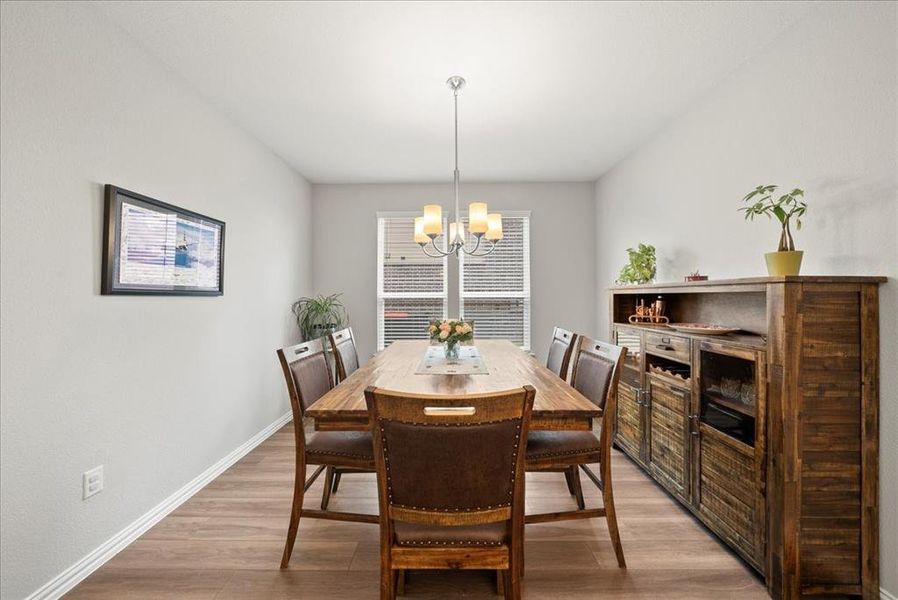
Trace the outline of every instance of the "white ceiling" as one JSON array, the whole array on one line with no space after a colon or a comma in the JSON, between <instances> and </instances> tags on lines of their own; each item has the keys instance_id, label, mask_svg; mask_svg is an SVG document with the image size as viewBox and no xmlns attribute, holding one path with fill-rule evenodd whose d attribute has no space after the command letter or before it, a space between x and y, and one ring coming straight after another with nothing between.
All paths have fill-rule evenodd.
<instances>
[{"instance_id":1,"label":"white ceiling","mask_svg":"<svg viewBox=\"0 0 898 600\"><path fill-rule=\"evenodd\" d=\"M460 74L469 82L460 99L460 167L463 180L498 181L594 180L812 8L803 2L438 2L401 3L355 2L101 2L97 7L183 78L313 182L426 182L452 179L452 97L444 82L449 75Z\"/></svg>"}]
</instances>

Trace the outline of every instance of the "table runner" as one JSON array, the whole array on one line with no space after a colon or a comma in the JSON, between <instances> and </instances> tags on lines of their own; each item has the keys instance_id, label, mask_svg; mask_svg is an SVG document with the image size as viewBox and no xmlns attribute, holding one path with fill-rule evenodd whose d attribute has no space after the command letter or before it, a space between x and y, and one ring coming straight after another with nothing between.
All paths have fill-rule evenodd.
<instances>
[{"instance_id":1,"label":"table runner","mask_svg":"<svg viewBox=\"0 0 898 600\"><path fill-rule=\"evenodd\" d=\"M417 368L414 374L431 375L473 375L489 373L480 353L476 346L459 346L459 359L454 362L448 362L445 357L443 346L429 346Z\"/></svg>"}]
</instances>

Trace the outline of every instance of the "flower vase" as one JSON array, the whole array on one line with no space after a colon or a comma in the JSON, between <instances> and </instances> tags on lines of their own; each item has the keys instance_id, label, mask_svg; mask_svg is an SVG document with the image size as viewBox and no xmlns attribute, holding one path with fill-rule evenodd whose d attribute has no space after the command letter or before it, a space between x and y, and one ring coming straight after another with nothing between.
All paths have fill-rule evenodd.
<instances>
[{"instance_id":1,"label":"flower vase","mask_svg":"<svg viewBox=\"0 0 898 600\"><path fill-rule=\"evenodd\" d=\"M444 343L444 352L447 362L453 363L457 363L459 359L459 346L457 342L455 343Z\"/></svg>"}]
</instances>

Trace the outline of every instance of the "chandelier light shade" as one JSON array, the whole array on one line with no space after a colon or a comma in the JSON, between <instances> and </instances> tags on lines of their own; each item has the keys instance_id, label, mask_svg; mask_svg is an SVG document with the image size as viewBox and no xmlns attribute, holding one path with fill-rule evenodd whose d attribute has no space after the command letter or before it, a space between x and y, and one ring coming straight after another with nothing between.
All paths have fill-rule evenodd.
<instances>
[{"instance_id":1,"label":"chandelier light shade","mask_svg":"<svg viewBox=\"0 0 898 600\"><path fill-rule=\"evenodd\" d=\"M501 214L495 213L488 215L488 227L485 236L488 241L497 242L502 239L503 235Z\"/></svg>"},{"instance_id":2,"label":"chandelier light shade","mask_svg":"<svg viewBox=\"0 0 898 600\"><path fill-rule=\"evenodd\" d=\"M469 204L469 231L473 234L485 234L488 229L488 208L486 203L476 202Z\"/></svg>"},{"instance_id":3,"label":"chandelier light shade","mask_svg":"<svg viewBox=\"0 0 898 600\"><path fill-rule=\"evenodd\" d=\"M465 80L459 76L452 76L447 81L448 87L453 91L454 99L455 167L453 175L455 198L455 205L445 245L436 243L443 234L442 207L438 204L425 205L423 215L415 218L414 240L426 255L436 258L441 258L452 254L459 256L461 252L473 256L486 256L495 250L497 242L502 239L502 221L500 213L489 213L487 202L471 202L468 208L468 230L476 240L471 249L466 244L465 232L459 207L458 130L458 93L465 85Z\"/></svg>"}]
</instances>

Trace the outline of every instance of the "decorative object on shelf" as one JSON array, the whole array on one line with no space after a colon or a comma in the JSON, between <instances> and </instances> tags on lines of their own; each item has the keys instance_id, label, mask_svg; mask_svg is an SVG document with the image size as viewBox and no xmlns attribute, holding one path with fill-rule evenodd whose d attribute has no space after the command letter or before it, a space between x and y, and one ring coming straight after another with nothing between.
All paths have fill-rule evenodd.
<instances>
[{"instance_id":1,"label":"decorative object on shelf","mask_svg":"<svg viewBox=\"0 0 898 600\"><path fill-rule=\"evenodd\" d=\"M216 296L223 295L224 222L108 184L105 187L105 209L101 293L105 295L175 295Z\"/></svg>"},{"instance_id":2,"label":"decorative object on shelf","mask_svg":"<svg viewBox=\"0 0 898 600\"><path fill-rule=\"evenodd\" d=\"M621 270L617 280L618 284L626 285L641 284L649 283L654 279L656 271L656 254L654 246L640 243L636 249L632 248L626 249L630 260Z\"/></svg>"},{"instance_id":3,"label":"decorative object on shelf","mask_svg":"<svg viewBox=\"0 0 898 600\"><path fill-rule=\"evenodd\" d=\"M684 281L688 282L701 281L707 281L709 276L700 274L700 270L696 270L689 274L684 277Z\"/></svg>"},{"instance_id":4,"label":"decorative object on shelf","mask_svg":"<svg viewBox=\"0 0 898 600\"><path fill-rule=\"evenodd\" d=\"M806 212L807 206L801 198L804 194L803 190L796 188L788 193L774 198L778 185L761 185L745 196L742 200L750 205L738 209L745 213L746 220L753 220L757 215L775 216L781 224L781 234L777 252L766 253L765 258L769 275L776 276L799 275L803 251L796 251L791 231L791 222L794 217L796 229L800 231L802 223L801 218Z\"/></svg>"},{"instance_id":5,"label":"decorative object on shelf","mask_svg":"<svg viewBox=\"0 0 898 600\"><path fill-rule=\"evenodd\" d=\"M669 322L669 318L664 314L666 310L666 303L660 295L651 305L646 306L644 299L640 299L639 303L635 308L635 313L628 318L629 323L652 323L665 324Z\"/></svg>"},{"instance_id":6,"label":"decorative object on shelf","mask_svg":"<svg viewBox=\"0 0 898 600\"><path fill-rule=\"evenodd\" d=\"M668 327L684 333L688 333L704 335L723 335L740 331L739 328L726 327L720 325L696 323L669 323Z\"/></svg>"},{"instance_id":7,"label":"decorative object on shelf","mask_svg":"<svg viewBox=\"0 0 898 600\"><path fill-rule=\"evenodd\" d=\"M428 333L431 340L443 343L446 359L450 362L458 360L458 344L461 342L472 340L474 336L473 323L460 320L433 320L428 327Z\"/></svg>"},{"instance_id":8,"label":"decorative object on shelf","mask_svg":"<svg viewBox=\"0 0 898 600\"><path fill-rule=\"evenodd\" d=\"M455 168L453 173L455 204L454 220L449 224L449 234L444 249L437 245L437 240L443 233L442 207L438 204L424 205L423 216L415 218L414 240L426 255L435 258L440 258L453 254L457 257L462 253L474 256L485 256L493 252L503 236L501 213L489 213L487 204L482 202L469 203L468 218L468 230L475 238L475 245L469 249L465 242L465 233L459 206L458 131L458 96L460 91L466 84L465 79L459 76L451 76L446 83L453 92L454 104ZM481 249L483 238L488 243Z\"/></svg>"},{"instance_id":9,"label":"decorative object on shelf","mask_svg":"<svg viewBox=\"0 0 898 600\"><path fill-rule=\"evenodd\" d=\"M297 324L301 331L304 341L309 341L323 337L346 326L348 322L348 315L340 298L342 293L327 295L320 295L313 297L303 297L297 300L292 306L292 311L296 318Z\"/></svg>"}]
</instances>

